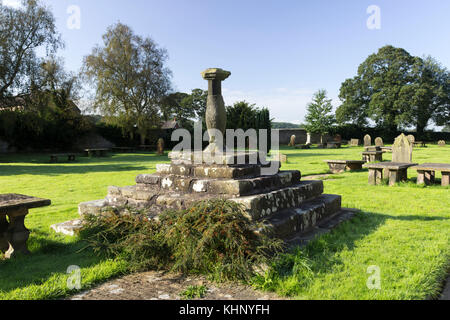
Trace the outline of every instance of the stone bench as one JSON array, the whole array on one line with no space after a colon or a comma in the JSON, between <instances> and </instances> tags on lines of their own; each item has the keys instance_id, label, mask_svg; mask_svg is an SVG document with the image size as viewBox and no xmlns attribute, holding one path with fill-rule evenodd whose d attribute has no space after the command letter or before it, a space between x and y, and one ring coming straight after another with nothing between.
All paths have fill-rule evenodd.
<instances>
[{"instance_id":1,"label":"stone bench","mask_svg":"<svg viewBox=\"0 0 450 320\"><path fill-rule=\"evenodd\" d=\"M24 195L16 194L2 194L0 197L0 251L4 253L6 258L9 259L18 253L29 254L29 251L27 247L27 242L30 232L25 226L24 221L29 212L29 209L47 206L51 205L51 201L47 199L42 199ZM7 217L10 219L8 223Z\"/></svg>"},{"instance_id":2,"label":"stone bench","mask_svg":"<svg viewBox=\"0 0 450 320\"><path fill-rule=\"evenodd\" d=\"M341 145L343 145L339 142L327 142L326 145L327 148L330 149L337 149L341 148Z\"/></svg>"},{"instance_id":3,"label":"stone bench","mask_svg":"<svg viewBox=\"0 0 450 320\"><path fill-rule=\"evenodd\" d=\"M106 154L111 150L109 149L85 149L85 154L89 157L102 157L106 156Z\"/></svg>"},{"instance_id":4,"label":"stone bench","mask_svg":"<svg viewBox=\"0 0 450 320\"><path fill-rule=\"evenodd\" d=\"M363 166L369 169L369 184L373 185L377 185L381 184L383 179L383 175L389 175L389 185L392 186L396 183L402 181L407 181L407 169L411 167L418 165L414 163L406 163L386 162L383 163L367 164Z\"/></svg>"},{"instance_id":5,"label":"stone bench","mask_svg":"<svg viewBox=\"0 0 450 320\"><path fill-rule=\"evenodd\" d=\"M425 148L427 147L425 142L421 141L417 141L413 143L414 147L421 147Z\"/></svg>"},{"instance_id":6,"label":"stone bench","mask_svg":"<svg viewBox=\"0 0 450 320\"><path fill-rule=\"evenodd\" d=\"M435 172L439 170L442 174L442 178L441 185L444 186L450 186L450 164L438 163L424 163L426 164L419 165L411 168L417 170L418 174L417 184L424 184L429 185L435 183Z\"/></svg>"},{"instance_id":7,"label":"stone bench","mask_svg":"<svg viewBox=\"0 0 450 320\"><path fill-rule=\"evenodd\" d=\"M365 164L365 161L355 160L325 160L326 164L327 162L329 167L332 173L341 173L347 171L363 170L362 169L363 164Z\"/></svg>"},{"instance_id":8,"label":"stone bench","mask_svg":"<svg viewBox=\"0 0 450 320\"><path fill-rule=\"evenodd\" d=\"M76 155L73 153L69 153L67 154L54 154L50 155L50 160L52 163L56 163L58 162L58 158L67 157L67 160L68 162L72 162L76 161Z\"/></svg>"},{"instance_id":9,"label":"stone bench","mask_svg":"<svg viewBox=\"0 0 450 320\"><path fill-rule=\"evenodd\" d=\"M133 153L135 150L134 148L130 147L114 147L113 146L112 151L117 152L129 153Z\"/></svg>"},{"instance_id":10,"label":"stone bench","mask_svg":"<svg viewBox=\"0 0 450 320\"><path fill-rule=\"evenodd\" d=\"M383 155L384 151L380 151L366 151L362 153L363 157L363 161L367 163L370 162L382 162L383 160Z\"/></svg>"}]
</instances>

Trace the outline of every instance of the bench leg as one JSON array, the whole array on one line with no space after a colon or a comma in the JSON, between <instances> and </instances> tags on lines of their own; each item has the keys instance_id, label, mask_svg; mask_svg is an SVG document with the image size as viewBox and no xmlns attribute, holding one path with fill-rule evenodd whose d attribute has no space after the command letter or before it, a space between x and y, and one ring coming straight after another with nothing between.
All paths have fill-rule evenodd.
<instances>
[{"instance_id":1,"label":"bench leg","mask_svg":"<svg viewBox=\"0 0 450 320\"><path fill-rule=\"evenodd\" d=\"M449 186L450 184L450 172L442 172L442 186Z\"/></svg>"},{"instance_id":2,"label":"bench leg","mask_svg":"<svg viewBox=\"0 0 450 320\"><path fill-rule=\"evenodd\" d=\"M381 184L383 177L383 171L378 169L369 169L369 184L372 185L377 185Z\"/></svg>"},{"instance_id":3,"label":"bench leg","mask_svg":"<svg viewBox=\"0 0 450 320\"><path fill-rule=\"evenodd\" d=\"M8 250L5 254L5 257L9 259L13 257L18 253L24 254L28 254L30 253L27 247L27 242L30 233L28 229L25 227L24 222L25 218L28 213L28 209L22 209L22 210L14 212L8 215L10 219L10 224L6 233L6 236L10 246Z\"/></svg>"},{"instance_id":4,"label":"bench leg","mask_svg":"<svg viewBox=\"0 0 450 320\"><path fill-rule=\"evenodd\" d=\"M340 173L342 173L346 171L346 167L345 164L334 164L330 163L329 166L331 172L335 174Z\"/></svg>"},{"instance_id":5,"label":"bench leg","mask_svg":"<svg viewBox=\"0 0 450 320\"><path fill-rule=\"evenodd\" d=\"M9 225L5 215L1 215L0 218L0 252L5 253L7 252L9 248L9 244L6 237L6 233L8 229Z\"/></svg>"},{"instance_id":6,"label":"bench leg","mask_svg":"<svg viewBox=\"0 0 450 320\"><path fill-rule=\"evenodd\" d=\"M404 170L390 170L389 175L389 185L392 186L396 184L397 182L406 181L407 179L407 171L406 169Z\"/></svg>"}]
</instances>

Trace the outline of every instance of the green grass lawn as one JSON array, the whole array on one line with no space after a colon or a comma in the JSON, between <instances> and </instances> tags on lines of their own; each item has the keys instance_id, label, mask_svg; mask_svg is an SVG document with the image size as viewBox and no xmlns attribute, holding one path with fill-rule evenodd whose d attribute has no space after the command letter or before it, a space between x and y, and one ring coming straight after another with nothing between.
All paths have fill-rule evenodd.
<instances>
[{"instance_id":1,"label":"green grass lawn","mask_svg":"<svg viewBox=\"0 0 450 320\"><path fill-rule=\"evenodd\" d=\"M271 283L267 283L265 287L281 294L303 299L422 299L437 297L449 269L450 245L450 189L438 186L419 187L414 184L415 172L410 169L409 174L411 181L394 186L369 186L367 171L332 175L325 180L325 192L343 195L343 207L362 209L361 213L332 232L314 241L303 250L292 254L307 258L310 268L307 272L295 266L277 269ZM152 154L139 154L125 155L120 154L107 158L94 159L80 158L76 164L49 164L49 155L0 155L0 193L19 193L52 199L52 206L32 210L25 223L32 233L28 242L32 255L11 260L0 261L0 299L44 299L60 297L72 293L67 287L67 269L71 264L82 267L82 284L85 288L126 272L126 262L100 259L94 256L88 251L80 251L84 246L74 238L58 235L50 230L49 225L77 218L77 203L104 198L109 185L125 186L134 184L134 177L141 173L153 173L157 163L168 162L167 157L158 157ZM323 174L329 171L325 159L361 159L362 148L295 150L283 147L282 152L288 154L289 163L282 166L284 170L299 169L303 175ZM414 150L414 162L450 162L450 147L431 146ZM381 290L369 290L366 285L369 275L366 268L377 265L381 272ZM390 154L385 154L385 159L389 160Z\"/></svg>"}]
</instances>

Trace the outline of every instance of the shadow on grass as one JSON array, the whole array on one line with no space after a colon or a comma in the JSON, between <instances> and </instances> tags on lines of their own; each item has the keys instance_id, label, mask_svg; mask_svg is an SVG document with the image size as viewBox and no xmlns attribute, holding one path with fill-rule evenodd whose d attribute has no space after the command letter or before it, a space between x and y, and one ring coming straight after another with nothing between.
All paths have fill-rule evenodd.
<instances>
[{"instance_id":1,"label":"shadow on grass","mask_svg":"<svg viewBox=\"0 0 450 320\"><path fill-rule=\"evenodd\" d=\"M341 224L331 232L318 237L312 241L305 247L301 248L297 247L292 248L287 254L297 256L308 261L313 274L322 274L331 272L339 265L343 263L340 257L339 253L345 250L352 250L356 247L356 243L374 232L388 220L411 221L441 221L450 220L450 218L435 216L419 216L415 215L401 216L393 216L380 213L360 212L352 219ZM280 280L296 275L294 265L280 263L275 266L276 273L280 276Z\"/></svg>"},{"instance_id":2,"label":"shadow on grass","mask_svg":"<svg viewBox=\"0 0 450 320\"><path fill-rule=\"evenodd\" d=\"M81 174L101 172L133 171L145 170L149 168L141 166L123 165L96 165L74 166L60 166L56 165L52 166L51 165L45 166L22 166L18 165L16 166L0 166L0 176L30 175L40 175L53 176L67 174Z\"/></svg>"},{"instance_id":3,"label":"shadow on grass","mask_svg":"<svg viewBox=\"0 0 450 320\"><path fill-rule=\"evenodd\" d=\"M87 245L82 240L73 243L65 244L45 237L42 235L33 239L33 246L38 246L38 250L33 250L32 254L26 256L20 255L15 258L8 260L0 260L0 292L7 293L7 292L23 288L33 285L42 285L56 274L67 275L67 268L73 264L82 268L89 268L105 260L88 250L79 251Z\"/></svg>"}]
</instances>

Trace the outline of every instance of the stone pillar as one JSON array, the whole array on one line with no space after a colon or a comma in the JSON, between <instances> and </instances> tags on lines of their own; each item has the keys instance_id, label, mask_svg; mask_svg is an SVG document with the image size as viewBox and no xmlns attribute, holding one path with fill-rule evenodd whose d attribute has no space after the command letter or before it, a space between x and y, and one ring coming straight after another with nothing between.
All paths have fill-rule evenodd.
<instances>
[{"instance_id":1,"label":"stone pillar","mask_svg":"<svg viewBox=\"0 0 450 320\"><path fill-rule=\"evenodd\" d=\"M9 224L6 218L6 215L0 215L0 252L6 253L6 252L9 248L9 244L6 237L6 231L8 230Z\"/></svg>"},{"instance_id":2,"label":"stone pillar","mask_svg":"<svg viewBox=\"0 0 450 320\"><path fill-rule=\"evenodd\" d=\"M222 147L220 151L217 142L218 139L222 139L225 133L227 120L226 117L226 112L224 100L222 94L222 81L226 80L231 74L230 72L217 68L211 68L201 73L203 78L208 81L208 94L206 116L205 118L209 136L210 137L209 146L204 150L212 153L218 151L223 153L223 139L221 143ZM222 137L216 137L217 133L215 129L222 133Z\"/></svg>"},{"instance_id":3,"label":"stone pillar","mask_svg":"<svg viewBox=\"0 0 450 320\"><path fill-rule=\"evenodd\" d=\"M442 186L449 186L450 184L450 172L442 172Z\"/></svg>"},{"instance_id":4,"label":"stone pillar","mask_svg":"<svg viewBox=\"0 0 450 320\"><path fill-rule=\"evenodd\" d=\"M24 222L25 218L28 213L28 209L24 208L7 214L10 220L10 222L8 229L6 232L6 238L10 245L8 250L5 254L5 257L9 259L14 256L18 253L24 254L28 254L30 253L27 247L27 242L30 233L28 229L25 227Z\"/></svg>"}]
</instances>

